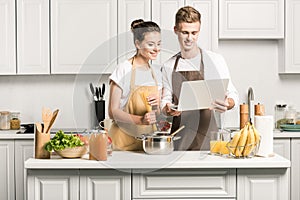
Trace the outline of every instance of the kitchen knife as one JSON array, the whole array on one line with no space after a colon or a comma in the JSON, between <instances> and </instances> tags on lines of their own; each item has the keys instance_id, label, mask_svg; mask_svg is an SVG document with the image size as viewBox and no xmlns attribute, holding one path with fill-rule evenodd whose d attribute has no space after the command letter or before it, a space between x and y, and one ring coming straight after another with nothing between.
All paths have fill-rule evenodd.
<instances>
[{"instance_id":1,"label":"kitchen knife","mask_svg":"<svg viewBox=\"0 0 300 200\"><path fill-rule=\"evenodd\" d=\"M96 93L95 91L96 99L97 100L99 100L99 96L100 96L99 92L99 88L97 87L95 87Z\"/></svg>"},{"instance_id":2,"label":"kitchen knife","mask_svg":"<svg viewBox=\"0 0 300 200\"><path fill-rule=\"evenodd\" d=\"M105 90L105 83L103 83L102 86L102 91L101 98L103 99L104 98Z\"/></svg>"},{"instance_id":3,"label":"kitchen knife","mask_svg":"<svg viewBox=\"0 0 300 200\"><path fill-rule=\"evenodd\" d=\"M102 98L102 93L100 85L98 88L99 92L98 100L101 100Z\"/></svg>"}]
</instances>

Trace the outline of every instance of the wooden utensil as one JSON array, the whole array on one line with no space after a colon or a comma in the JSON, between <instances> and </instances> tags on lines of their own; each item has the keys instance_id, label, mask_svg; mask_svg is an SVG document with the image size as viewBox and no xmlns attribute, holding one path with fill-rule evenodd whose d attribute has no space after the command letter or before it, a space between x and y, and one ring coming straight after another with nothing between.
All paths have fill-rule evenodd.
<instances>
[{"instance_id":1,"label":"wooden utensil","mask_svg":"<svg viewBox=\"0 0 300 200\"><path fill-rule=\"evenodd\" d=\"M183 125L182 126L172 133L171 136L173 137L180 131L184 128L186 127Z\"/></svg>"},{"instance_id":2,"label":"wooden utensil","mask_svg":"<svg viewBox=\"0 0 300 200\"><path fill-rule=\"evenodd\" d=\"M36 128L38 132L42 133L42 127L41 123L37 122L35 123L36 127Z\"/></svg>"},{"instance_id":3,"label":"wooden utensil","mask_svg":"<svg viewBox=\"0 0 300 200\"><path fill-rule=\"evenodd\" d=\"M58 109L54 111L51 119L49 124L48 128L47 128L45 133L48 133L50 130L58 114L59 110L60 109Z\"/></svg>"},{"instance_id":4,"label":"wooden utensil","mask_svg":"<svg viewBox=\"0 0 300 200\"><path fill-rule=\"evenodd\" d=\"M50 124L51 119L53 115L53 114L50 108L46 108L44 107L42 111L42 118L44 125L44 130L48 130L48 128Z\"/></svg>"}]
</instances>

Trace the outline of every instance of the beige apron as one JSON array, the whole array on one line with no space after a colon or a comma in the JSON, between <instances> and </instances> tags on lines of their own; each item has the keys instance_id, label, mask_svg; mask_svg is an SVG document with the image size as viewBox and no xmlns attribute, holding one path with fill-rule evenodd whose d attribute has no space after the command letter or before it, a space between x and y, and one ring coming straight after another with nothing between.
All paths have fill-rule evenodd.
<instances>
[{"instance_id":1,"label":"beige apron","mask_svg":"<svg viewBox=\"0 0 300 200\"><path fill-rule=\"evenodd\" d=\"M210 138L209 133L218 130L216 122L212 111L207 109L199 110L183 111L180 116L174 117L173 116L173 120L171 132L177 130L181 125L185 125L185 128L176 135L181 136L181 139L174 141L174 145L176 150L209 150L209 142ZM182 71L176 72L177 67L179 59L181 58L180 53L177 57L174 66L172 74L173 101L176 106L178 103L178 98L180 94L181 86L182 82L185 81L204 80L204 68L202 50L200 49L201 58L200 67L200 71Z\"/></svg>"},{"instance_id":2,"label":"beige apron","mask_svg":"<svg viewBox=\"0 0 300 200\"><path fill-rule=\"evenodd\" d=\"M113 148L117 150L138 151L143 149L142 145L142 141L136 139L135 137L143 134L152 133L156 131L155 126L151 125L138 125L131 123L118 122L114 121L109 131L109 134L112 139L113 144ZM152 94L158 94L158 87L157 80L154 73L152 68L149 65L151 72L152 76L155 82L155 86L139 86L135 85L136 66L132 66L132 72L130 86L130 92L128 100L126 105L124 111L130 114L136 115L143 116L148 112L149 112L149 108L146 104L144 97Z\"/></svg>"}]
</instances>

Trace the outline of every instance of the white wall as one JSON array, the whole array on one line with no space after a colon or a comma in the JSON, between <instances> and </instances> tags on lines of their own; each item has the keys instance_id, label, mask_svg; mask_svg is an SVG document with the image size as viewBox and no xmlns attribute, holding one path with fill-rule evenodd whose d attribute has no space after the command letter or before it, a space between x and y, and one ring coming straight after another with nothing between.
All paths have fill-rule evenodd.
<instances>
[{"instance_id":1,"label":"white wall","mask_svg":"<svg viewBox=\"0 0 300 200\"><path fill-rule=\"evenodd\" d=\"M100 83L107 82L108 75L99 76L97 75L39 75L35 76L0 76L0 110L21 111L21 119L23 123L27 123L41 121L41 110L43 106L49 107L53 110L59 108L60 112L53 128L68 128L72 127L81 128L89 128L93 126L94 122L94 111L92 101L92 97L89 90L89 83ZM246 102L247 91L250 85L254 90L255 103L259 102L265 105L267 115L274 115L274 106L277 101L284 101L289 104L294 104L299 112L300 110L300 93L298 92L300 87L300 75L278 75L278 40L224 40L219 42L219 51L225 58L230 69L233 81L240 95L240 103ZM226 121L225 126L239 126L239 120L238 109L224 116ZM108 88L104 99L108 100Z\"/></svg>"}]
</instances>

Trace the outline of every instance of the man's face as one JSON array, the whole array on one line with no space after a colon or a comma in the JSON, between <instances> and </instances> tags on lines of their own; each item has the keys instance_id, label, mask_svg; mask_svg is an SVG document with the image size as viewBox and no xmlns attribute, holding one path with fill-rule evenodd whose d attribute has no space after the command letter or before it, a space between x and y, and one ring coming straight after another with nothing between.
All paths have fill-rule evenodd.
<instances>
[{"instance_id":1,"label":"man's face","mask_svg":"<svg viewBox=\"0 0 300 200\"><path fill-rule=\"evenodd\" d=\"M187 23L183 22L184 23L179 23L177 27L176 25L174 28L175 33L177 34L179 43L182 50L187 51L198 48L197 46L197 42L200 30L200 22Z\"/></svg>"}]
</instances>

